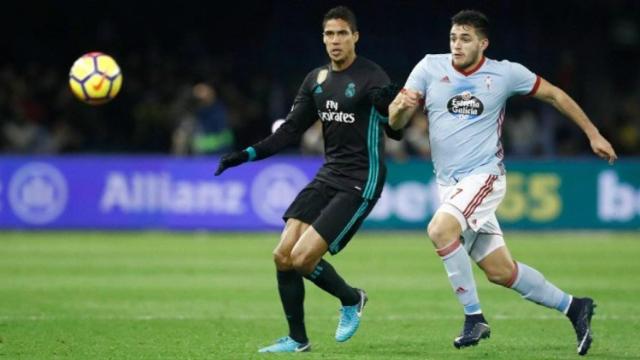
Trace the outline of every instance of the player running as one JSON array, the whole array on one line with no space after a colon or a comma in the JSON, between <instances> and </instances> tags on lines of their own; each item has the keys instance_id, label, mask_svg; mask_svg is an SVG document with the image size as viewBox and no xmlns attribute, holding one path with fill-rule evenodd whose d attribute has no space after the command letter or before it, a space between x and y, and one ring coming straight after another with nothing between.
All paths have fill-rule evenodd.
<instances>
[{"instance_id":1,"label":"player running","mask_svg":"<svg viewBox=\"0 0 640 360\"><path fill-rule=\"evenodd\" d=\"M429 137L441 204L428 226L428 234L441 258L456 296L464 307L465 321L461 334L454 339L454 347L459 348L477 344L481 339L490 337L490 328L482 312L469 259L473 259L492 282L514 290L528 300L566 314L574 327L577 338L577 353L584 356L588 351L593 339L590 324L595 305L592 299L575 297L559 289L534 268L513 260L504 240L495 212L505 194L506 184L501 133L507 99L514 95L528 95L549 103L577 124L587 136L594 153L612 163L618 158L610 143L602 136L577 103L563 91L517 63L487 59L483 54L489 45L488 32L489 23L485 15L475 10L464 10L453 16L450 34L450 54L427 55L414 67L403 90L389 106L391 128L401 128L416 114L419 107L423 104L429 123Z\"/></svg>"},{"instance_id":2,"label":"player running","mask_svg":"<svg viewBox=\"0 0 640 360\"><path fill-rule=\"evenodd\" d=\"M305 291L303 277L339 299L342 305L335 340L344 342L353 336L358 327L367 296L364 290L351 287L323 257L327 251L334 256L345 247L374 206L383 188L386 172L384 161L384 130L392 138L401 139L401 132L393 131L386 125L388 105L397 93L385 72L376 63L356 55L355 46L359 37L354 14L347 7L336 7L327 12L323 20L323 40L331 63L315 69L308 74L302 84L286 121L274 134L242 151L226 155L221 159L216 176L228 168L245 162L258 160L271 156L295 141L319 118L322 122L325 151L325 162L312 182L301 191L282 217L286 223L279 243L273 252L277 273L278 290L289 327L289 335L264 348L259 352L300 352L310 350L310 343L305 329L303 305Z\"/></svg>"}]
</instances>

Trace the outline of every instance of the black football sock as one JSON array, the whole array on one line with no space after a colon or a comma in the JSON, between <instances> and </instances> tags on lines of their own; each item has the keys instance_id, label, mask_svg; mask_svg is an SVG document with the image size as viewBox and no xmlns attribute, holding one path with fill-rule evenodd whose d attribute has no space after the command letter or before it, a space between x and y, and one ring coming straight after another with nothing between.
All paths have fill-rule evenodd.
<instances>
[{"instance_id":1,"label":"black football sock","mask_svg":"<svg viewBox=\"0 0 640 360\"><path fill-rule=\"evenodd\" d=\"M302 276L293 269L288 271L277 271L278 288L280 297L289 327L289 336L296 341L300 343L304 343L308 342L304 321L304 308L303 304L304 300L305 292Z\"/></svg>"},{"instance_id":2,"label":"black football sock","mask_svg":"<svg viewBox=\"0 0 640 360\"><path fill-rule=\"evenodd\" d=\"M312 273L304 276L322 289L340 299L343 306L349 306L357 304L360 300L360 296L357 290L347 284L337 273L331 264L330 264L323 259L321 259Z\"/></svg>"}]
</instances>

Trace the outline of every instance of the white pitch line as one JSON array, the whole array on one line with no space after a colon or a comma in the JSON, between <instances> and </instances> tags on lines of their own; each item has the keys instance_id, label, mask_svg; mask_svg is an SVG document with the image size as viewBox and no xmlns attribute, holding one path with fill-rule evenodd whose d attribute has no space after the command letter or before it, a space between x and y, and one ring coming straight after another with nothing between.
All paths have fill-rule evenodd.
<instances>
[{"instance_id":1,"label":"white pitch line","mask_svg":"<svg viewBox=\"0 0 640 360\"><path fill-rule=\"evenodd\" d=\"M0 321L48 321L71 320L124 320L145 321L168 320L239 320L247 321L254 320L278 320L283 317L278 315L268 316L237 315L227 316L193 316L175 315L169 316L147 315L117 316L102 315L90 316L77 316L33 315L16 316L8 315L0 315ZM441 320L460 320L462 315L458 316L440 315L421 315L417 316L411 315L365 316L366 321L418 321ZM489 316L495 320L504 320L508 321L513 320L564 320L564 317L557 314L552 315L524 316L500 315ZM594 315L594 321L640 321L640 316L598 315ZM337 315L332 317L307 315L307 318L317 320L334 320L338 318Z\"/></svg>"}]
</instances>

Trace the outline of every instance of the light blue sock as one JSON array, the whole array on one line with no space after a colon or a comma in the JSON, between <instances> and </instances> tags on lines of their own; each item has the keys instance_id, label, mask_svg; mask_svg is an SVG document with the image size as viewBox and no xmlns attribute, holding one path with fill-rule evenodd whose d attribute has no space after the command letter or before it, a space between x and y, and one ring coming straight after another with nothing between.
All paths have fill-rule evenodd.
<instances>
[{"instance_id":1,"label":"light blue sock","mask_svg":"<svg viewBox=\"0 0 640 360\"><path fill-rule=\"evenodd\" d=\"M546 280L540 272L520 262L516 262L516 269L517 273L516 278L511 288L521 294L523 298L546 307L555 309L566 314L572 299L572 296L562 291L553 284Z\"/></svg>"},{"instance_id":2,"label":"light blue sock","mask_svg":"<svg viewBox=\"0 0 640 360\"><path fill-rule=\"evenodd\" d=\"M476 287L471 265L470 258L460 241L457 240L441 249L435 250L442 259L450 282L455 293L459 301L464 307L464 313L467 315L478 314L482 313Z\"/></svg>"}]
</instances>

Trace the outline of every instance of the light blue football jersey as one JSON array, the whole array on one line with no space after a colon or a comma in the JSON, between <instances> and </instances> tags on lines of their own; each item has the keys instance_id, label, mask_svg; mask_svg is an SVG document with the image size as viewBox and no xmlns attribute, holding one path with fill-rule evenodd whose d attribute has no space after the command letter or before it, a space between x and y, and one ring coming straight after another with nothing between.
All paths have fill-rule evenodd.
<instances>
[{"instance_id":1,"label":"light blue football jersey","mask_svg":"<svg viewBox=\"0 0 640 360\"><path fill-rule=\"evenodd\" d=\"M464 73L453 67L451 54L428 54L413 69L404 87L425 94L424 110L429 120L429 137L434 167L438 183L445 185L456 184L462 177L472 174L484 173L497 175L504 174L503 153L501 134L507 99L514 95L534 94L539 86L540 78L522 65L504 60L500 61L484 58L476 68Z\"/></svg>"}]
</instances>

